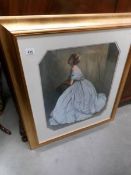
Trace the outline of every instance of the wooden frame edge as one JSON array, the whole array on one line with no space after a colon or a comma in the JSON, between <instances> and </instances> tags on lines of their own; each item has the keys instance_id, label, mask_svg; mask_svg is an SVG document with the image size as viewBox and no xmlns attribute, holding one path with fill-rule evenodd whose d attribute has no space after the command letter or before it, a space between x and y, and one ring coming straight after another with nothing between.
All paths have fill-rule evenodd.
<instances>
[{"instance_id":1,"label":"wooden frame edge","mask_svg":"<svg viewBox=\"0 0 131 175\"><path fill-rule=\"evenodd\" d=\"M111 116L111 120L114 120L116 111L120 101L120 97L121 98L125 83L126 83L126 81L128 74L131 64L131 46L130 46L128 54L126 63L124 69L121 80L118 90L118 91L115 102L113 110Z\"/></svg>"},{"instance_id":2,"label":"wooden frame edge","mask_svg":"<svg viewBox=\"0 0 131 175\"><path fill-rule=\"evenodd\" d=\"M10 76L11 77L9 77L13 87L14 91L15 99L17 104L17 108L20 115L24 124L24 125L27 135L29 143L31 149L36 148L38 144L38 140L37 136L31 108L30 104L27 90L23 72L21 61L16 42L16 38L9 32L4 28L1 25L0 27L0 40L2 44L2 49L4 54L4 58L3 58L6 63L6 66L9 72ZM16 66L17 64L17 68ZM32 136L33 134L33 138Z\"/></svg>"},{"instance_id":3,"label":"wooden frame edge","mask_svg":"<svg viewBox=\"0 0 131 175\"><path fill-rule=\"evenodd\" d=\"M65 33L69 31L70 29L70 32L89 31L98 30L115 29L120 28L131 27L131 21L130 23L131 17L131 13L104 13L102 14L78 14L70 15L72 14L66 15L46 15L26 16L20 16L0 17L0 24L1 24L11 33L16 36L31 35L36 35L54 33ZM107 22L108 19L108 24Z\"/></svg>"}]
</instances>

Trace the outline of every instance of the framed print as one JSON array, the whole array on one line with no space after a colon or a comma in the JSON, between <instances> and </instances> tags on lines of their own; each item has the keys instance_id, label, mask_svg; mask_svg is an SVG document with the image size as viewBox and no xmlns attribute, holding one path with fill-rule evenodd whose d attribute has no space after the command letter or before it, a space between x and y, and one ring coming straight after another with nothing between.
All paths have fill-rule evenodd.
<instances>
[{"instance_id":1,"label":"framed print","mask_svg":"<svg viewBox=\"0 0 131 175\"><path fill-rule=\"evenodd\" d=\"M8 70L14 91L18 106L19 112L24 123L29 142L32 149L37 147L63 138L110 121L114 119L116 111L126 79L131 61L131 51L130 47L131 43L131 13L119 14L65 15L41 16L6 17L0 17L0 33L1 49L4 55L3 62L6 66Z\"/></svg>"}]
</instances>

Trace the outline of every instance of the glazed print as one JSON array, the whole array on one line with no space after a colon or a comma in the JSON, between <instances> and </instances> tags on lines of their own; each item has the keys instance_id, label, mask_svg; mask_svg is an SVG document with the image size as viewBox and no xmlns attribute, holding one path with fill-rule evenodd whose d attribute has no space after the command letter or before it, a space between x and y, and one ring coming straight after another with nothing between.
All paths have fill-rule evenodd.
<instances>
[{"instance_id":1,"label":"glazed print","mask_svg":"<svg viewBox=\"0 0 131 175\"><path fill-rule=\"evenodd\" d=\"M117 62L118 55L118 51L117 47L115 43L110 43L106 44L103 44L73 48L61 49L48 51L40 63L40 71L42 86L43 96L45 108L47 125L49 129L55 130L71 125L75 123L95 117L106 109L107 104L114 73Z\"/></svg>"}]
</instances>

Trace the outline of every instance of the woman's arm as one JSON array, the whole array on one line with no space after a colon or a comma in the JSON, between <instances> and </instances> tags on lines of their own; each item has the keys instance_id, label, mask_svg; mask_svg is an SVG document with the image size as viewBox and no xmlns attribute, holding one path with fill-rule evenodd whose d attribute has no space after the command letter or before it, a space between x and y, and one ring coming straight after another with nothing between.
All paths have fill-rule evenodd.
<instances>
[{"instance_id":1,"label":"woman's arm","mask_svg":"<svg viewBox=\"0 0 131 175\"><path fill-rule=\"evenodd\" d=\"M74 82L75 81L71 79L70 81L70 85L72 85Z\"/></svg>"},{"instance_id":2,"label":"woman's arm","mask_svg":"<svg viewBox=\"0 0 131 175\"><path fill-rule=\"evenodd\" d=\"M70 73L68 77L62 84L64 83L65 84L72 85L74 81L73 79L72 81L72 77L73 67L71 67Z\"/></svg>"},{"instance_id":3,"label":"woman's arm","mask_svg":"<svg viewBox=\"0 0 131 175\"><path fill-rule=\"evenodd\" d=\"M71 86L74 82L74 80L72 78L72 74L74 67L73 65L70 72L69 78L68 81L69 79L69 83Z\"/></svg>"}]
</instances>

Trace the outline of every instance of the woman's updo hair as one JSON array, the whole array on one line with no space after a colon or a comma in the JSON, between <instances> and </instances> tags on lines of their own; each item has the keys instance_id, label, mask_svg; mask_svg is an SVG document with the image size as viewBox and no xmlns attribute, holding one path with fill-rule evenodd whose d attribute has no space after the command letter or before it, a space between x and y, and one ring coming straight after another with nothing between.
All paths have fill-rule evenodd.
<instances>
[{"instance_id":1,"label":"woman's updo hair","mask_svg":"<svg viewBox=\"0 0 131 175\"><path fill-rule=\"evenodd\" d=\"M72 54L71 54L68 60L68 64L73 65L77 65L80 61L80 56L78 54L74 53Z\"/></svg>"}]
</instances>

